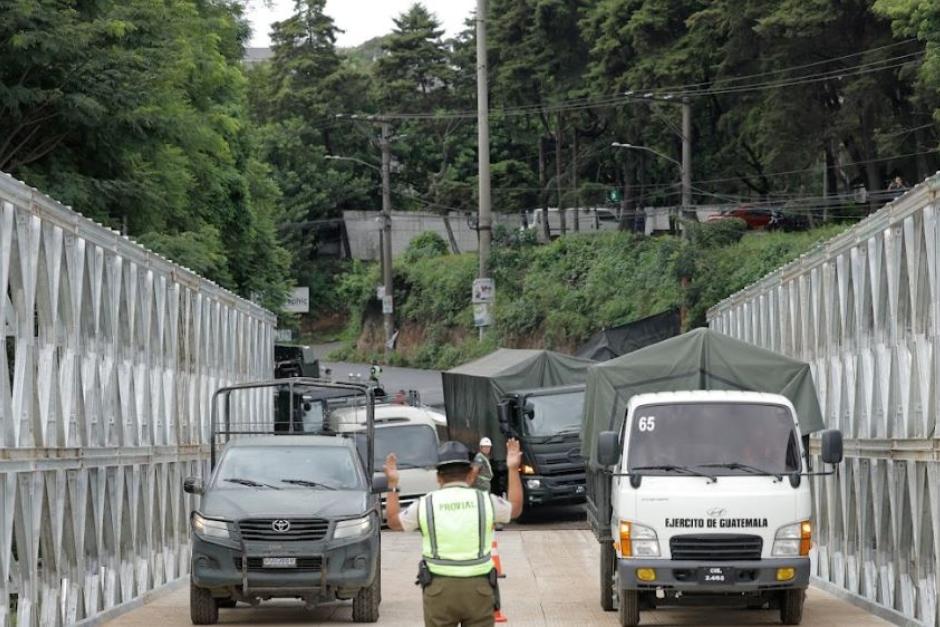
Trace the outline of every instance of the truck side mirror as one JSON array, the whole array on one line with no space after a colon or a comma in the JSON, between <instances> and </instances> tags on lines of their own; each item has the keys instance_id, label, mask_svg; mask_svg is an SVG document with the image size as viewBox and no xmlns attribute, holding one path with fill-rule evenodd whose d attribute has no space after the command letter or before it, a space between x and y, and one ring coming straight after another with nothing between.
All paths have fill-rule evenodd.
<instances>
[{"instance_id":1,"label":"truck side mirror","mask_svg":"<svg viewBox=\"0 0 940 627\"><path fill-rule=\"evenodd\" d=\"M191 476L184 479L183 488L184 492L189 494L202 495L204 492L204 484L201 478Z\"/></svg>"},{"instance_id":2,"label":"truck side mirror","mask_svg":"<svg viewBox=\"0 0 940 627\"><path fill-rule=\"evenodd\" d=\"M611 466L617 464L620 459L620 448L619 433L612 431L604 431L598 434L597 453L598 461L603 466Z\"/></svg>"},{"instance_id":3,"label":"truck side mirror","mask_svg":"<svg viewBox=\"0 0 940 627\"><path fill-rule=\"evenodd\" d=\"M837 430L828 430L823 432L821 446L821 456L824 463L831 464L837 464L843 462L843 437L841 431Z\"/></svg>"},{"instance_id":4,"label":"truck side mirror","mask_svg":"<svg viewBox=\"0 0 940 627\"><path fill-rule=\"evenodd\" d=\"M388 480L386 475L378 473L373 476L372 481L372 494L380 494L388 491Z\"/></svg>"},{"instance_id":5,"label":"truck side mirror","mask_svg":"<svg viewBox=\"0 0 940 627\"><path fill-rule=\"evenodd\" d=\"M535 407L531 402L526 402L524 409L524 414L526 418L530 420L534 419L535 415Z\"/></svg>"},{"instance_id":6,"label":"truck side mirror","mask_svg":"<svg viewBox=\"0 0 940 627\"><path fill-rule=\"evenodd\" d=\"M511 436L511 411L510 407L511 403L508 399L499 402L497 408L498 419L500 431L503 435L507 437Z\"/></svg>"}]
</instances>

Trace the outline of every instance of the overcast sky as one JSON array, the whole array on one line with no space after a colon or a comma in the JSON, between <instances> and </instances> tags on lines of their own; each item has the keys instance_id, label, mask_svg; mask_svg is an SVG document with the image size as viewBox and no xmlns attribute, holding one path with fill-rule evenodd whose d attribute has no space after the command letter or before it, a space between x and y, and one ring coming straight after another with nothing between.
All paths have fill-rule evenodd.
<instances>
[{"instance_id":1,"label":"overcast sky","mask_svg":"<svg viewBox=\"0 0 940 627\"><path fill-rule=\"evenodd\" d=\"M390 32L394 26L393 19L408 9L416 0L327 0L326 11L334 20L338 28L346 32L338 34L337 44L342 47L356 46L376 36ZM247 14L252 26L253 33L250 46L255 47L266 47L270 45L269 32L271 23L290 17L295 0L249 0ZM464 22L476 7L476 0L424 0L423 5L434 13L445 29L448 36L454 35L463 29Z\"/></svg>"}]
</instances>

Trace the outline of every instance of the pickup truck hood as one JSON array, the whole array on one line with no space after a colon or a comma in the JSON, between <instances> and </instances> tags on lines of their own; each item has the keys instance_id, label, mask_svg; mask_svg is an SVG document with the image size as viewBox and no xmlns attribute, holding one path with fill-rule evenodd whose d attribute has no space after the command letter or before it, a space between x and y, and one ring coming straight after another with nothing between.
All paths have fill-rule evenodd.
<instances>
[{"instance_id":1,"label":"pickup truck hood","mask_svg":"<svg viewBox=\"0 0 940 627\"><path fill-rule=\"evenodd\" d=\"M280 489L240 487L232 488L212 488L202 499L200 511L206 517L230 520L237 520L251 518L305 517L330 519L357 516L366 511L369 504L369 494L364 490L331 490L307 488L293 489Z\"/></svg>"}]
</instances>

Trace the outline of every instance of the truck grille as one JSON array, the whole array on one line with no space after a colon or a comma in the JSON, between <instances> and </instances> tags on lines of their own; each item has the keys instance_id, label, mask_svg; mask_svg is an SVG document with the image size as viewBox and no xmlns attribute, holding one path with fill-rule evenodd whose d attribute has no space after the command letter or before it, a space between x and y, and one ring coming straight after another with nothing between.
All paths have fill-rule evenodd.
<instances>
[{"instance_id":1,"label":"truck grille","mask_svg":"<svg viewBox=\"0 0 940 627\"><path fill-rule=\"evenodd\" d=\"M310 572L319 572L322 568L322 556L316 556L312 557L296 557L296 567L290 568L269 568L267 569L263 567L263 558L259 557L251 557L247 558L247 566L249 571L289 572L295 572L299 571ZM239 555L233 559L236 569L242 570L242 559Z\"/></svg>"},{"instance_id":2,"label":"truck grille","mask_svg":"<svg viewBox=\"0 0 940 627\"><path fill-rule=\"evenodd\" d=\"M329 526L329 521L321 519L250 519L237 522L243 540L248 542L257 541L317 541L322 539L326 536ZM286 531L283 524L285 520L288 524Z\"/></svg>"},{"instance_id":3,"label":"truck grille","mask_svg":"<svg viewBox=\"0 0 940 627\"><path fill-rule=\"evenodd\" d=\"M762 538L758 536L725 534L711 534L707 535L687 535L673 536L670 540L670 550L672 559L677 560L712 561L755 560L761 559L762 545Z\"/></svg>"}]
</instances>

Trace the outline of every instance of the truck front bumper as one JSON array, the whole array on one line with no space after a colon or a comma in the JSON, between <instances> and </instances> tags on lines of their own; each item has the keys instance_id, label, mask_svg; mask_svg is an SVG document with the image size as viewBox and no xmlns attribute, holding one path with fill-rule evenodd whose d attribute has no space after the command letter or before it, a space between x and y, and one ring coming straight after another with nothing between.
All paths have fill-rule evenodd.
<instances>
[{"instance_id":1,"label":"truck front bumper","mask_svg":"<svg viewBox=\"0 0 940 627\"><path fill-rule=\"evenodd\" d=\"M525 496L525 505L573 503L583 502L585 498L585 473L557 475L523 475L522 480Z\"/></svg>"},{"instance_id":2,"label":"truck front bumper","mask_svg":"<svg viewBox=\"0 0 940 627\"><path fill-rule=\"evenodd\" d=\"M807 588L809 584L810 562L807 557L795 558L773 558L757 560L705 563L697 561L686 561L662 559L618 559L618 573L621 589L632 591L654 591L658 589L680 591L684 593L729 594ZM709 568L721 568L726 583L713 583L706 581ZM652 570L655 576L655 580L642 580L638 576L639 570L644 570L647 579ZM781 580L778 575L789 575L792 571L792 577Z\"/></svg>"},{"instance_id":3,"label":"truck front bumper","mask_svg":"<svg viewBox=\"0 0 940 627\"><path fill-rule=\"evenodd\" d=\"M208 542L193 536L191 579L196 586L214 590L223 596L233 592L242 596L287 597L317 595L321 597L348 597L357 590L370 585L377 573L379 546L378 534L360 540L336 542L324 541L308 543L290 543L300 545L287 548L267 546L263 543L251 543L236 547ZM263 557L296 557L296 566L292 568L263 568Z\"/></svg>"}]
</instances>

